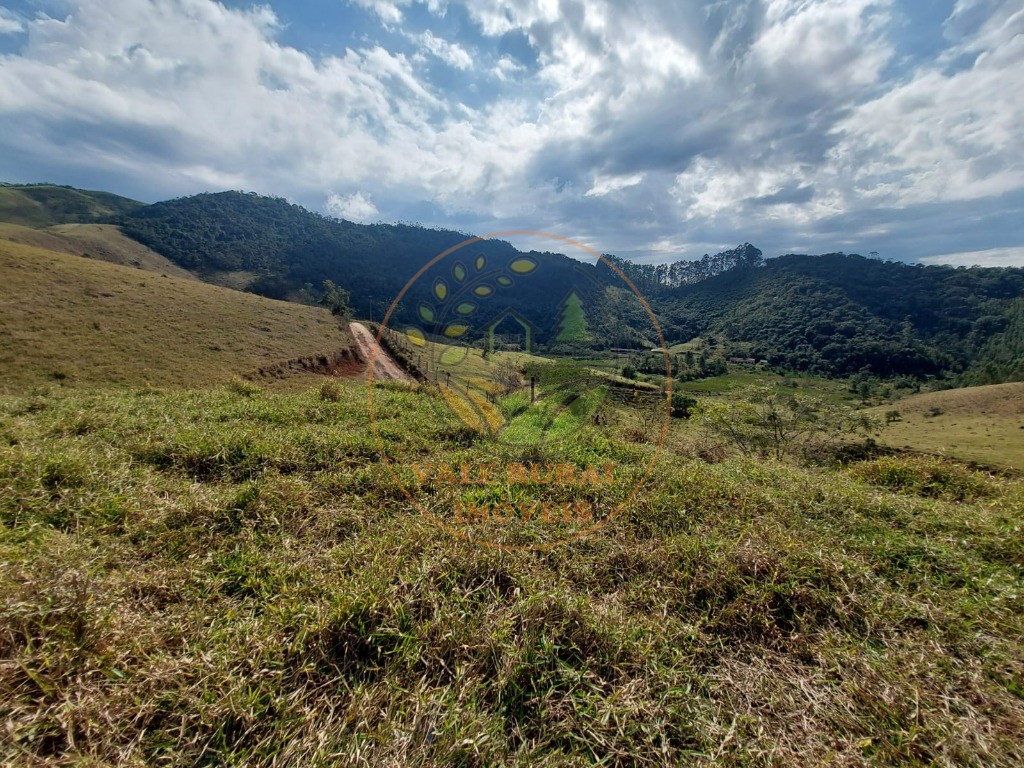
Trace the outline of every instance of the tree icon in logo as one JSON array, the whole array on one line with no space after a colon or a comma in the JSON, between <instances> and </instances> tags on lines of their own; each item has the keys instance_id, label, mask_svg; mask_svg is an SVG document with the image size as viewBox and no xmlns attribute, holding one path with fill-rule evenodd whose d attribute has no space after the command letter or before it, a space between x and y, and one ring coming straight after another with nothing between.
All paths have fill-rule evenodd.
<instances>
[{"instance_id":1,"label":"tree icon in logo","mask_svg":"<svg viewBox=\"0 0 1024 768\"><path fill-rule=\"evenodd\" d=\"M576 291L572 290L563 302L561 307L559 324L556 331L555 340L559 342L585 342L590 340L590 336L582 301Z\"/></svg>"}]
</instances>

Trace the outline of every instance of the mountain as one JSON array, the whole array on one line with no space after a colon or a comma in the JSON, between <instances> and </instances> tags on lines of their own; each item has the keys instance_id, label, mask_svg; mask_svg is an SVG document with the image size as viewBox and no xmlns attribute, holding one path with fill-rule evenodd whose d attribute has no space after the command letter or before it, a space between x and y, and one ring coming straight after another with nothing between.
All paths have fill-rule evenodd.
<instances>
[{"instance_id":1,"label":"mountain","mask_svg":"<svg viewBox=\"0 0 1024 768\"><path fill-rule=\"evenodd\" d=\"M248 276L247 289L275 299L314 295L324 280L331 280L350 291L356 314L381 316L409 279L438 255L472 237L468 234L404 224L361 225L317 215L282 199L235 192L199 195L163 202L115 218L124 233L205 279L222 280L225 273L243 273ZM485 264L480 274L489 276L525 256L543 264L543 278L530 283L529 289L503 294L500 305L536 322L539 342L548 342L556 333L560 309L571 291L586 297L592 313L595 331L606 337L614 331L606 317L605 284L596 280L594 267L560 254L542 253L523 254L505 241L491 240L473 243L456 257L470 275L481 256ZM457 280L450 275L451 259L426 271L404 297L394 323L423 324L422 307L436 303L430 291L437 280L448 280L455 296ZM500 294L499 285L492 281L491 289ZM437 322L425 330L441 330ZM654 343L650 332L646 343Z\"/></svg>"},{"instance_id":2,"label":"mountain","mask_svg":"<svg viewBox=\"0 0 1024 768\"><path fill-rule=\"evenodd\" d=\"M501 299L506 307L529 321L534 340L558 352L559 325L568 297L575 294L585 308L588 336L595 348L651 346L659 342L646 315L621 285L616 269L627 275L648 300L668 344L700 337L714 340L716 354L760 358L775 368L841 377L854 375L935 377L986 384L1021 377L1024 364L1020 333L1024 270L910 265L839 253L766 257L750 243L700 259L661 265L640 265L609 255L605 264L589 265L557 253L522 253L505 241L478 241L461 251L460 267L486 262L479 276L486 277L525 257L541 265L529 289ZM93 200L92 217L111 210L101 220L187 273L266 296L316 303L323 281L330 280L350 291L357 315L380 317L410 278L437 255L469 239L465 233L406 224L363 225L318 215L282 199L241 192L202 194L145 206L114 196L102 206L100 194L53 187L5 187L3 194L35 195L43 212L34 218L48 221L69 216L70 200ZM404 296L391 322L439 334L447 327L431 287L441 279L455 292L465 287L448 272L451 261L429 268ZM463 304L482 315L481 301ZM469 336L483 334L483 322Z\"/></svg>"},{"instance_id":3,"label":"mountain","mask_svg":"<svg viewBox=\"0 0 1024 768\"><path fill-rule=\"evenodd\" d=\"M46 227L61 224L72 224L94 222L113 216L124 214L143 207L143 203L107 192L79 190L71 187L48 184L36 184L22 185L0 184L0 222L32 227Z\"/></svg>"},{"instance_id":4,"label":"mountain","mask_svg":"<svg viewBox=\"0 0 1024 768\"><path fill-rule=\"evenodd\" d=\"M916 266L837 253L814 256L792 254L766 260L761 266L738 267L693 285L656 293L661 313L677 324L670 331L677 336L716 334L724 339L751 344L750 354L781 368L843 377L863 371L882 377L902 375L957 375L969 370L983 358L989 339L1009 327L1015 302L1024 294L1024 270L1005 268L957 268L942 266Z\"/></svg>"}]
</instances>

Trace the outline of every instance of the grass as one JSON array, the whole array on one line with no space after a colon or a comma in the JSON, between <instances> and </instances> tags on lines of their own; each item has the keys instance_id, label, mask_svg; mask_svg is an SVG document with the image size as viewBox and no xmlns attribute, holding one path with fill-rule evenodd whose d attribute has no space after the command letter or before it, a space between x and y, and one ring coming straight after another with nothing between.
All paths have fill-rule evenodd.
<instances>
[{"instance_id":1,"label":"grass","mask_svg":"<svg viewBox=\"0 0 1024 768\"><path fill-rule=\"evenodd\" d=\"M350 336L326 310L274 301L205 284L0 240L0 281L4 286L4 298L0 303L0 392L17 393L41 386L118 386L148 384L155 386L210 386L253 371L273 361L336 351L352 346Z\"/></svg>"},{"instance_id":2,"label":"grass","mask_svg":"<svg viewBox=\"0 0 1024 768\"><path fill-rule=\"evenodd\" d=\"M368 418L365 384L350 380L288 396L237 386L190 392L64 390L0 399L0 719L5 723L0 760L11 765L580 765L1020 765L1024 760L1024 588L1019 534L1024 508L1023 483L955 467L936 487L931 465L858 465L839 470L728 458L709 464L683 452L666 455L642 495L600 533L546 552L495 552L454 539L417 514L380 461ZM373 398L390 460L400 467L438 455L473 462L492 450L437 407L436 394L379 386ZM550 446L549 461L613 459L628 469L645 463L648 447L622 445L612 430L585 424L570 444Z\"/></svg>"},{"instance_id":3,"label":"grass","mask_svg":"<svg viewBox=\"0 0 1024 768\"><path fill-rule=\"evenodd\" d=\"M39 184L35 185L0 185L0 221L30 227L46 227L58 224L92 222L100 218L130 211L142 207L142 203L105 192L81 190L52 185Z\"/></svg>"},{"instance_id":4,"label":"grass","mask_svg":"<svg viewBox=\"0 0 1024 768\"><path fill-rule=\"evenodd\" d=\"M898 410L902 417L879 433L879 441L892 447L907 448L954 457L987 465L1024 470L1024 384L1019 382L918 394L902 399L893 404L870 409L877 418L882 419L887 411Z\"/></svg>"},{"instance_id":5,"label":"grass","mask_svg":"<svg viewBox=\"0 0 1024 768\"><path fill-rule=\"evenodd\" d=\"M779 387L789 391L814 397L829 402L838 404L843 403L852 404L856 402L855 396L848 391L848 387L842 381L807 375L796 375L782 376L772 372L734 366L726 375L684 382L674 382L673 390L695 395L728 395L752 386L765 385Z\"/></svg>"},{"instance_id":6,"label":"grass","mask_svg":"<svg viewBox=\"0 0 1024 768\"><path fill-rule=\"evenodd\" d=\"M180 278L195 279L194 275L153 251L123 235L116 226L101 224L70 224L58 225L44 229L33 229L12 224L0 224L0 239L56 252L88 257Z\"/></svg>"}]
</instances>

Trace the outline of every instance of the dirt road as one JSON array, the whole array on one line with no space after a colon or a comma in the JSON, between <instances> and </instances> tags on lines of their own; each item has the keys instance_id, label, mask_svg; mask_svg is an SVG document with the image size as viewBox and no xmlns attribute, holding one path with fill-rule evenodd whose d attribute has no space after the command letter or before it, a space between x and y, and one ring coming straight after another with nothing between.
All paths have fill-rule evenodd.
<instances>
[{"instance_id":1,"label":"dirt road","mask_svg":"<svg viewBox=\"0 0 1024 768\"><path fill-rule=\"evenodd\" d=\"M372 360L374 368L373 375L374 380L393 380L410 382L414 380L403 370L386 350L379 345L373 333L360 323L352 322L349 327L360 353L369 365Z\"/></svg>"}]
</instances>

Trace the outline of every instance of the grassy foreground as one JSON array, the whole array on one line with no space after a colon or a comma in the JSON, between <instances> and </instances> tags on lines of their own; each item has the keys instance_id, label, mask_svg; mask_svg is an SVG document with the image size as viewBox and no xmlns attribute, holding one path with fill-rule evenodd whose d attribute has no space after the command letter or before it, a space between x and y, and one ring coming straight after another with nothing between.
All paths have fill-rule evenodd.
<instances>
[{"instance_id":1,"label":"grassy foreground","mask_svg":"<svg viewBox=\"0 0 1024 768\"><path fill-rule=\"evenodd\" d=\"M368 423L365 386L351 380L301 394L272 394L242 387L190 393L59 391L0 401L0 761L13 765L639 765L1020 765L1024 760L1024 621L1020 540L1024 485L945 464L889 458L838 470L729 459L712 465L677 453L666 457L640 502L598 534L548 552L506 553L476 548L446 536L413 511L381 464ZM409 463L439 449L470 459L480 447L424 393L379 387L375 399L391 460ZM643 461L647 447L622 445L586 426L573 443L614 452L620 462Z\"/></svg>"}]
</instances>

